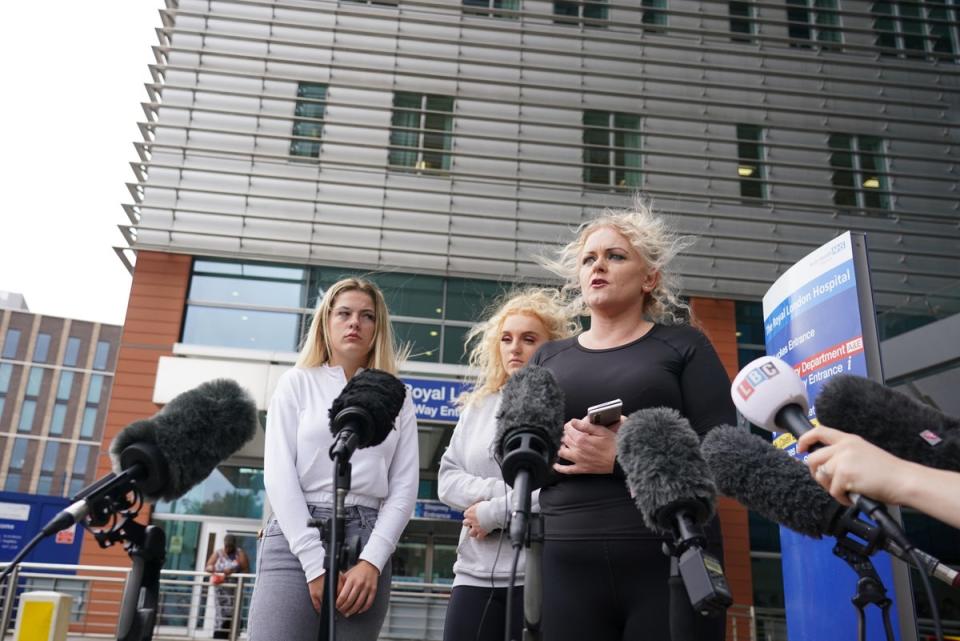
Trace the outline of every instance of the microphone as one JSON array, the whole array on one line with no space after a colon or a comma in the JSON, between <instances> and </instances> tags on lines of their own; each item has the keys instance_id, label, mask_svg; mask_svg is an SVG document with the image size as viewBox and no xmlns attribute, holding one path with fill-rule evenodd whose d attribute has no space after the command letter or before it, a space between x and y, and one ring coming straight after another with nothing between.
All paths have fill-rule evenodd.
<instances>
[{"instance_id":1,"label":"microphone","mask_svg":"<svg viewBox=\"0 0 960 641\"><path fill-rule=\"evenodd\" d=\"M330 459L349 460L355 450L379 445L387 438L403 405L407 388L398 378L384 371L375 369L366 369L359 372L349 380L329 410L330 428L335 440L330 448Z\"/></svg>"},{"instance_id":2,"label":"microphone","mask_svg":"<svg viewBox=\"0 0 960 641\"><path fill-rule=\"evenodd\" d=\"M565 398L551 372L544 368L529 364L511 375L503 387L494 440L494 453L506 483L514 489L510 528L510 538L514 548L524 545L528 519L531 509L531 491L543 486L549 477L563 434Z\"/></svg>"},{"instance_id":3,"label":"microphone","mask_svg":"<svg viewBox=\"0 0 960 641\"><path fill-rule=\"evenodd\" d=\"M908 396L869 379L850 375L842 375L831 379L822 389L815 403L818 417L822 423L859 436L899 457L927 466L952 471L960 471L960 419L949 416Z\"/></svg>"},{"instance_id":4,"label":"microphone","mask_svg":"<svg viewBox=\"0 0 960 641\"><path fill-rule=\"evenodd\" d=\"M724 612L733 601L719 561L703 550L707 542L701 527L713 516L716 489L700 450L699 438L686 419L673 409L661 407L639 410L629 416L617 433L617 458L625 472L627 485L648 527L659 533L672 536L674 543L672 552L679 557L679 569L694 609L705 616Z\"/></svg>"},{"instance_id":5,"label":"microphone","mask_svg":"<svg viewBox=\"0 0 960 641\"><path fill-rule=\"evenodd\" d=\"M910 565L915 565L908 552L896 542L884 536L881 530L863 520L857 519L853 510L849 510L835 500L814 480L806 466L788 453L773 446L765 440L742 429L729 426L722 426L709 431L701 445L701 451L719 491L768 519L806 536L817 539L827 536L842 538L849 532L869 544L857 550L866 554L873 553L871 547L880 547ZM915 549L923 572L954 586L960 586L960 574L924 552Z\"/></svg>"},{"instance_id":6,"label":"microphone","mask_svg":"<svg viewBox=\"0 0 960 641\"><path fill-rule=\"evenodd\" d=\"M80 491L72 504L57 514L41 531L43 537L60 531L89 516L93 524L103 525L109 517L111 506L102 500L119 491L126 492L136 487L146 502L168 501L178 498L209 476L217 465L234 453L254 435L259 422L255 403L236 381L228 379L217 379L202 384L175 397L151 418L135 421L123 429L114 439L110 448L114 471Z\"/></svg>"}]
</instances>

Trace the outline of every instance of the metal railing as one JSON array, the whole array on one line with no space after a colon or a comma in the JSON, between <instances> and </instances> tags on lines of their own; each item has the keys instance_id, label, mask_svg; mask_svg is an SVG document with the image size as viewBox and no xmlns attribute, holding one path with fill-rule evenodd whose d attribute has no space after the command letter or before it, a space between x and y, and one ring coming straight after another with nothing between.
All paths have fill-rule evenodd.
<instances>
[{"instance_id":1,"label":"metal railing","mask_svg":"<svg viewBox=\"0 0 960 641\"><path fill-rule=\"evenodd\" d=\"M24 591L51 590L68 594L73 597L70 618L70 635L71 639L90 638L115 638L118 613L129 569L107 566L24 563L15 568L0 591L0 641L12 631L20 596ZM159 608L154 636L157 641L181 641L185 639L207 639L213 637L216 605L209 574L193 571L164 570L161 574ZM447 584L395 581L392 586L388 611L380 636L383 641L438 641L442 639L445 614L451 586ZM786 641L783 610L758 610L751 606L734 605L727 613L727 641ZM218 588L234 591L235 597L226 637L232 641L246 639L246 625L255 574L237 574L234 581L222 584Z\"/></svg>"}]
</instances>

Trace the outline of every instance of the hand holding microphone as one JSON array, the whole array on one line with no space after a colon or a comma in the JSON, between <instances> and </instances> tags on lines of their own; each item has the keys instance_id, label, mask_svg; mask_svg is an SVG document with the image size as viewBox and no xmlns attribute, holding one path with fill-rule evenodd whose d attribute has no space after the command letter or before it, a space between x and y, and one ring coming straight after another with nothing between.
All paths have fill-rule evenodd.
<instances>
[{"instance_id":1,"label":"hand holding microphone","mask_svg":"<svg viewBox=\"0 0 960 641\"><path fill-rule=\"evenodd\" d=\"M816 481L841 503L849 505L848 494L853 493L865 494L884 502L912 507L960 529L960 473L936 469L901 459L855 435L821 425L805 434L798 441L798 451L814 451L807 457L807 463Z\"/></svg>"}]
</instances>

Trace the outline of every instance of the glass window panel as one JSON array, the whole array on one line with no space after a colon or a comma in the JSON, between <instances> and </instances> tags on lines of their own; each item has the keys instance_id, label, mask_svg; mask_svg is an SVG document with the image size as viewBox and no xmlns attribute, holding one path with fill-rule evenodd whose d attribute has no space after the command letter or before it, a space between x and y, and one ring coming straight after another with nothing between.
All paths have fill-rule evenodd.
<instances>
[{"instance_id":1,"label":"glass window panel","mask_svg":"<svg viewBox=\"0 0 960 641\"><path fill-rule=\"evenodd\" d=\"M67 411L67 405L64 403L55 403L51 417L50 434L58 436L63 435Z\"/></svg>"},{"instance_id":2,"label":"glass window panel","mask_svg":"<svg viewBox=\"0 0 960 641\"><path fill-rule=\"evenodd\" d=\"M607 0L588 0L583 3L583 17L592 20L606 20L608 16L607 11Z\"/></svg>"},{"instance_id":3,"label":"glass window panel","mask_svg":"<svg viewBox=\"0 0 960 641\"><path fill-rule=\"evenodd\" d=\"M414 361L433 362L440 362L440 325L431 325L402 322L394 322L393 327L397 341L400 345L410 343L412 350L409 359Z\"/></svg>"},{"instance_id":4,"label":"glass window panel","mask_svg":"<svg viewBox=\"0 0 960 641\"><path fill-rule=\"evenodd\" d=\"M37 481L36 494L42 496L51 494L52 477L47 474L41 473Z\"/></svg>"},{"instance_id":5,"label":"glass window panel","mask_svg":"<svg viewBox=\"0 0 960 641\"><path fill-rule=\"evenodd\" d=\"M98 409L95 407L87 407L84 410L80 433L80 437L89 439L93 437L95 432Z\"/></svg>"},{"instance_id":6,"label":"glass window panel","mask_svg":"<svg viewBox=\"0 0 960 641\"><path fill-rule=\"evenodd\" d=\"M71 480L69 486L68 496L74 497L86 486L85 479L79 479L75 478Z\"/></svg>"},{"instance_id":7,"label":"glass window panel","mask_svg":"<svg viewBox=\"0 0 960 641\"><path fill-rule=\"evenodd\" d=\"M18 492L20 487L21 477L20 473L8 472L4 487L4 490L10 492Z\"/></svg>"},{"instance_id":8,"label":"glass window panel","mask_svg":"<svg viewBox=\"0 0 960 641\"><path fill-rule=\"evenodd\" d=\"M317 140L307 140L297 139L291 140L290 155L304 157L318 157L325 109L326 85L311 83L299 83L297 91L298 98L294 112L295 116L311 120L304 120L294 119L292 135L296 137L312 138Z\"/></svg>"},{"instance_id":9,"label":"glass window panel","mask_svg":"<svg viewBox=\"0 0 960 641\"><path fill-rule=\"evenodd\" d=\"M37 397L40 393L43 379L44 369L39 367L31 367L25 392L26 396Z\"/></svg>"},{"instance_id":10,"label":"glass window panel","mask_svg":"<svg viewBox=\"0 0 960 641\"><path fill-rule=\"evenodd\" d=\"M0 393L5 393L9 390L9 386L13 370L13 365L6 363L0 363Z\"/></svg>"},{"instance_id":11,"label":"glass window panel","mask_svg":"<svg viewBox=\"0 0 960 641\"><path fill-rule=\"evenodd\" d=\"M18 432L29 432L32 430L35 416L36 406L36 401L32 400L24 400L21 407L21 412L18 427Z\"/></svg>"},{"instance_id":12,"label":"glass window panel","mask_svg":"<svg viewBox=\"0 0 960 641\"><path fill-rule=\"evenodd\" d=\"M57 466L57 461L60 449L60 443L56 441L47 441L41 465L41 472L52 472L56 470Z\"/></svg>"},{"instance_id":13,"label":"glass window panel","mask_svg":"<svg viewBox=\"0 0 960 641\"><path fill-rule=\"evenodd\" d=\"M371 276L383 292L390 314L394 315L441 318L443 311L443 297L444 279L440 277L421 275L390 273L378 273Z\"/></svg>"},{"instance_id":14,"label":"glass window panel","mask_svg":"<svg viewBox=\"0 0 960 641\"><path fill-rule=\"evenodd\" d=\"M162 501L155 504L156 513L191 514L237 517L260 519L262 517L265 494L263 482L263 470L259 468L222 465L217 468L203 481L181 497L170 502Z\"/></svg>"},{"instance_id":15,"label":"glass window panel","mask_svg":"<svg viewBox=\"0 0 960 641\"><path fill-rule=\"evenodd\" d=\"M13 359L15 358L17 353L21 334L20 330L11 328L7 330L2 352L2 358Z\"/></svg>"},{"instance_id":16,"label":"glass window panel","mask_svg":"<svg viewBox=\"0 0 960 641\"><path fill-rule=\"evenodd\" d=\"M445 318L452 320L470 321L477 322L489 315L492 311L491 307L499 296L503 295L511 287L510 283L475 279L452 279L447 280L447 286Z\"/></svg>"},{"instance_id":17,"label":"glass window panel","mask_svg":"<svg viewBox=\"0 0 960 641\"><path fill-rule=\"evenodd\" d=\"M25 465L28 446L28 440L24 438L16 438L12 450L9 466L9 470L22 471Z\"/></svg>"},{"instance_id":18,"label":"glass window panel","mask_svg":"<svg viewBox=\"0 0 960 641\"><path fill-rule=\"evenodd\" d=\"M235 262L217 261L209 260L195 259L193 267L193 272L213 273L237 275L242 275L242 264Z\"/></svg>"},{"instance_id":19,"label":"glass window panel","mask_svg":"<svg viewBox=\"0 0 960 641\"><path fill-rule=\"evenodd\" d=\"M6 398L2 396L0 396L0 420L1 418L2 420L5 407Z\"/></svg>"},{"instance_id":20,"label":"glass window panel","mask_svg":"<svg viewBox=\"0 0 960 641\"><path fill-rule=\"evenodd\" d=\"M100 375L93 375L90 379L88 388L87 401L88 404L99 404L101 400L104 377Z\"/></svg>"},{"instance_id":21,"label":"glass window panel","mask_svg":"<svg viewBox=\"0 0 960 641\"><path fill-rule=\"evenodd\" d=\"M645 9L642 14L641 23L648 25L665 25L667 21L667 14L662 10L666 8L666 0L642 0L642 5Z\"/></svg>"},{"instance_id":22,"label":"glass window panel","mask_svg":"<svg viewBox=\"0 0 960 641\"><path fill-rule=\"evenodd\" d=\"M93 446L80 444L82 445L77 445L72 470L73 476L85 476L90 460L90 455L93 449Z\"/></svg>"},{"instance_id":23,"label":"glass window panel","mask_svg":"<svg viewBox=\"0 0 960 641\"><path fill-rule=\"evenodd\" d=\"M33 361L42 363L47 362L51 338L50 334L43 333L39 333L36 339L33 358Z\"/></svg>"},{"instance_id":24,"label":"glass window panel","mask_svg":"<svg viewBox=\"0 0 960 641\"><path fill-rule=\"evenodd\" d=\"M467 327L451 326L448 325L444 327L443 345L443 352L442 359L444 363L467 365L469 354L464 343L466 335L469 330Z\"/></svg>"},{"instance_id":25,"label":"glass window panel","mask_svg":"<svg viewBox=\"0 0 960 641\"><path fill-rule=\"evenodd\" d=\"M76 366L78 359L81 343L80 338L74 337L69 337L68 339L66 348L64 354L63 364L69 366Z\"/></svg>"},{"instance_id":26,"label":"glass window panel","mask_svg":"<svg viewBox=\"0 0 960 641\"><path fill-rule=\"evenodd\" d=\"M237 278L222 276L194 275L191 282L189 299L194 302L211 302L235 304L248 304L264 306L299 308L303 303L303 283L300 278L295 282L246 277Z\"/></svg>"},{"instance_id":27,"label":"glass window panel","mask_svg":"<svg viewBox=\"0 0 960 641\"><path fill-rule=\"evenodd\" d=\"M71 394L74 378L74 373L70 371L61 371L57 391L56 398L60 400L68 400Z\"/></svg>"},{"instance_id":28,"label":"glass window panel","mask_svg":"<svg viewBox=\"0 0 960 641\"><path fill-rule=\"evenodd\" d=\"M182 341L189 344L286 351L296 351L299 337L299 313L264 312L247 310L222 309L190 305L187 310Z\"/></svg>"},{"instance_id":29,"label":"glass window panel","mask_svg":"<svg viewBox=\"0 0 960 641\"><path fill-rule=\"evenodd\" d=\"M110 351L110 343L106 341L98 341L95 355L93 368L99 370L106 370Z\"/></svg>"}]
</instances>

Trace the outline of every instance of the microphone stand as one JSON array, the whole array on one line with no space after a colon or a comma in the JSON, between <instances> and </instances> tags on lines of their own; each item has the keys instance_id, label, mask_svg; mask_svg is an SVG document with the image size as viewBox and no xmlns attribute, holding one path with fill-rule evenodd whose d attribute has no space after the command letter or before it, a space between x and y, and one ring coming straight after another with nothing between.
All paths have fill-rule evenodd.
<instances>
[{"instance_id":1,"label":"microphone stand","mask_svg":"<svg viewBox=\"0 0 960 641\"><path fill-rule=\"evenodd\" d=\"M542 637L541 627L542 623L542 558L545 529L542 515L538 512L529 514L527 537L525 541L526 553L526 561L524 595L524 616L523 641L541 641Z\"/></svg>"},{"instance_id":2,"label":"microphone stand","mask_svg":"<svg viewBox=\"0 0 960 641\"><path fill-rule=\"evenodd\" d=\"M886 590L879 575L869 558L851 549L843 543L844 539L838 539L838 543L833 549L833 553L849 564L859 576L856 587L856 591L851 600L858 613L858 641L866 640L866 628L865 607L869 604L875 604L881 609L883 624L887 641L894 641L894 634L890 617L890 608L892 601L887 597Z\"/></svg>"}]
</instances>

